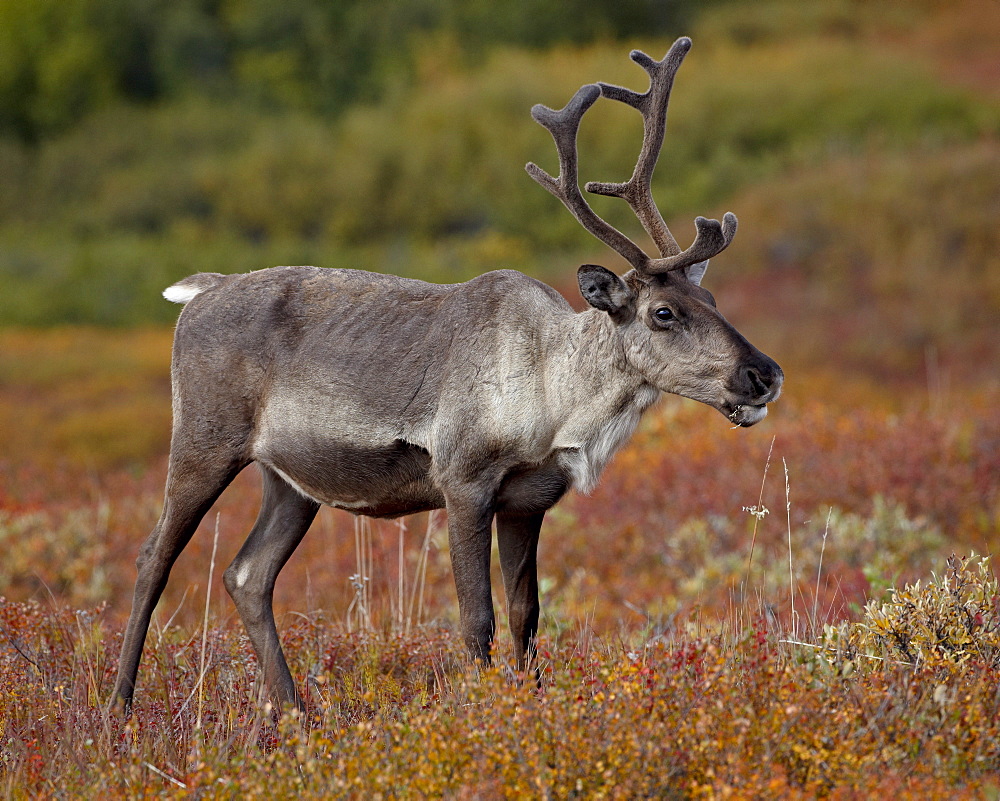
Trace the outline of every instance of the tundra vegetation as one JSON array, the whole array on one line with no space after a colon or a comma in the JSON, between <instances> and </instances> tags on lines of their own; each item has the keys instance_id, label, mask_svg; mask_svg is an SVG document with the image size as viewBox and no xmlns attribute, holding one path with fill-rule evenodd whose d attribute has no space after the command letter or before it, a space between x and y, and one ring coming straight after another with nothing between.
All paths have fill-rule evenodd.
<instances>
[{"instance_id":1,"label":"tundra vegetation","mask_svg":"<svg viewBox=\"0 0 1000 801\"><path fill-rule=\"evenodd\" d=\"M263 16L265 4L178 4L170 25L143 30L158 61L144 90L102 57L101 2L56 15L54 3L4 3L0 38L24 31L19 86L0 69L0 316L0 786L7 797L212 795L243 796L684 796L989 797L1000 792L998 592L989 555L1000 533L1000 385L1000 246L996 217L1000 202L1000 21L991 0L951 3L761 2L751 14L721 2L638 38L632 22L578 19L580 28L545 39L514 19L478 27L475 13L434 16L383 64L371 45L364 77L304 72L302 54L263 35L288 27ZM274 601L288 663L309 703L309 719L275 718L258 704L257 663L220 580L256 516L260 480L248 470L220 500L177 563L150 632L132 718L105 720L140 542L159 516L169 434L169 345L176 308L158 298L163 287L197 270L239 272L286 262L361 267L449 282L511 265L556 285L576 304L575 267L607 256L521 168L551 153L551 140L527 115L535 101L556 107L592 77L635 87L643 74L622 56L632 46L660 56L681 32L696 42L673 96L666 151L652 190L680 239L696 214L738 213L741 233L705 279L730 321L786 368L786 390L765 423L737 431L708 408L669 397L650 413L591 496L571 495L551 512L539 546L541 691L509 681L514 646L501 632L496 669L477 675L464 657L443 519L429 514L380 523L325 509L279 579ZM640 133L635 113L597 104L581 128L582 175L628 175ZM594 206L618 228L636 230L619 200ZM56 56L41 70L38 30ZM384 3L384 33L394 35L393 3Z\"/></svg>"}]
</instances>

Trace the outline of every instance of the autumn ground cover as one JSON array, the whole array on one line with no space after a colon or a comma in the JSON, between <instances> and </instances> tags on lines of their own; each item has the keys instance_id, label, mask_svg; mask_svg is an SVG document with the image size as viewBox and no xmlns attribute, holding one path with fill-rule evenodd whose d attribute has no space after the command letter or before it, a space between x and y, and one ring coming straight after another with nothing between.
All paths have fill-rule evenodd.
<instances>
[{"instance_id":1,"label":"autumn ground cover","mask_svg":"<svg viewBox=\"0 0 1000 801\"><path fill-rule=\"evenodd\" d=\"M333 116L267 94L258 106L247 93L167 92L155 103L108 102L31 142L0 138L0 610L0 789L5 797L805 797L1000 798L998 590L991 563L1000 535L1000 261L1000 138L996 50L1000 27L993 0L810 3L769 0L745 14L719 3L691 18L696 47L674 92L668 152L654 188L680 238L696 213L738 212L741 235L705 279L728 319L787 370L786 391L765 423L744 432L703 406L667 397L651 412L590 497L570 496L549 514L540 546L540 687L511 676L500 572L493 575L500 630L496 670L475 673L461 650L443 514L380 523L325 509L277 582L275 607L293 675L310 702L307 718L281 717L258 698L256 659L219 579L255 519L260 480L250 467L221 498L176 564L147 642L132 719L104 716L133 583L135 553L160 512L169 433L169 330L164 326L177 312L158 298L163 285L197 269L235 271L288 262L373 268L449 281L512 264L577 297L572 266L602 258L555 200L529 190L520 166L551 146L525 113L533 102L561 102L585 79L636 80L620 42L498 47L480 60L444 34L415 42L406 78ZM626 174L633 162L637 119L596 107L594 123L580 132L587 176ZM281 72L303 39L292 34L285 52L236 77L293 95L309 76ZM185 40L183 27L213 21L182 3L157 36L211 44L241 4L219 5L217 27ZM60 30L56 2L5 5L4 12ZM669 39L637 43L658 55ZM78 62L43 58L58 71Z\"/></svg>"},{"instance_id":2,"label":"autumn ground cover","mask_svg":"<svg viewBox=\"0 0 1000 801\"><path fill-rule=\"evenodd\" d=\"M0 650L3 660L0 773L7 796L286 795L506 797L760 795L856 797L883 791L911 797L977 797L999 791L997 640L1000 629L995 582L974 560L949 568L948 557L996 550L1000 456L996 385L943 389L924 375L900 393L897 377L875 382L791 366L788 390L765 425L736 431L707 407L668 398L653 411L591 497L572 496L552 512L539 549L543 614L540 641L541 691L518 685L504 669L510 645L501 632L498 671L475 675L460 650L443 518L424 515L399 522L363 521L326 509L278 581L276 604L292 671L311 699L309 720L277 719L259 703L254 656L219 580L257 512L259 482L251 468L224 495L178 562L151 632L132 720L105 719L138 546L159 513L169 412L168 331L121 333L68 329L49 333L0 332L7 384L0 396L0 416L14 436L2 466ZM20 413L63 422L20 439ZM64 448L73 427L91 428L94 439L77 452ZM498 574L494 592L503 625L503 596ZM888 590L924 582L895 600Z\"/></svg>"}]
</instances>

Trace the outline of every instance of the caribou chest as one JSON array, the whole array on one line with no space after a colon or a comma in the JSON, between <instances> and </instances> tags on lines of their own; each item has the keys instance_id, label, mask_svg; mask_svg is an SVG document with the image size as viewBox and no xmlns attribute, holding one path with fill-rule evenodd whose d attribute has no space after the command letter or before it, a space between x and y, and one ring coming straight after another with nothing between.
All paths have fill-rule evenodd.
<instances>
[{"instance_id":1,"label":"caribou chest","mask_svg":"<svg viewBox=\"0 0 1000 801\"><path fill-rule=\"evenodd\" d=\"M603 471L613 456L628 440L635 430L642 415L659 397L659 391L652 386L644 385L618 410L588 427L590 431L577 428L561 431L557 436L554 444L557 449L559 462L570 478L570 486L580 492L588 494L595 488Z\"/></svg>"}]
</instances>

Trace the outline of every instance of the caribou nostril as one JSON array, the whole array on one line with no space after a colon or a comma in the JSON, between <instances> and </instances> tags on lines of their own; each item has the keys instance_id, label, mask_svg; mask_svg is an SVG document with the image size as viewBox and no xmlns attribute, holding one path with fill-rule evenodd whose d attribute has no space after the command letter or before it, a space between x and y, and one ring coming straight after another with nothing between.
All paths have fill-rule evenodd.
<instances>
[{"instance_id":1,"label":"caribou nostril","mask_svg":"<svg viewBox=\"0 0 1000 801\"><path fill-rule=\"evenodd\" d=\"M755 368L747 368L745 372L753 391L754 395L759 398L765 396L770 391L770 383L765 381L760 374Z\"/></svg>"}]
</instances>

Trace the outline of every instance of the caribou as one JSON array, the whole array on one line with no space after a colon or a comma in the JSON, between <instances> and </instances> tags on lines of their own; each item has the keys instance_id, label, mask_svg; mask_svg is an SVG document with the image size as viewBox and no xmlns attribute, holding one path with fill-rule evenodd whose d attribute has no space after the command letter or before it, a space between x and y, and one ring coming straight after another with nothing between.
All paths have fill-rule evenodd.
<instances>
[{"instance_id":1,"label":"caribou","mask_svg":"<svg viewBox=\"0 0 1000 801\"><path fill-rule=\"evenodd\" d=\"M738 222L730 212L720 221L697 217L695 242L682 252L652 199L650 180L662 145L671 86L691 41L681 37L659 62L637 50L630 57L650 75L645 94L603 83L584 85L561 111L536 104L531 114L554 138L560 171L556 178L529 162L529 175L562 202L588 232L622 256L632 267L624 276L589 263L578 269L578 286L589 308L577 313L556 290L520 272L504 269L448 286L357 270L278 266L245 274L194 274L163 291L166 299L185 305L177 322L171 366L173 427L162 515L139 552L133 603L124 636L111 707L129 711L149 622L174 562L217 497L242 469L255 462L262 476L263 494L259 517L223 579L253 644L265 689L275 704L303 706L280 645L272 607L275 580L323 505L380 518L445 508L462 635L471 657L488 665L495 631L489 563L494 520L516 665L524 671L533 663L539 612L536 554L543 517L571 488L586 494L662 392L680 395L714 407L736 426L753 426L782 391L783 372L775 362L749 343L718 311L712 295L701 285L709 260L732 242ZM625 103L643 115L643 142L632 177L623 183L586 183L588 192L625 199L660 253L653 257L595 213L579 189L576 138L583 114L601 97Z\"/></svg>"}]
</instances>

